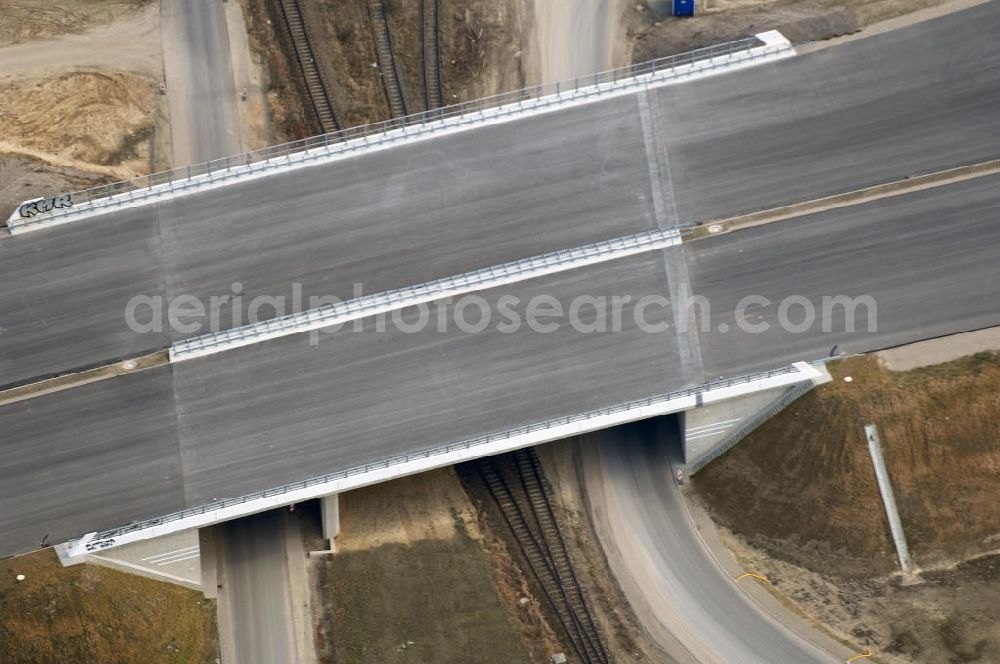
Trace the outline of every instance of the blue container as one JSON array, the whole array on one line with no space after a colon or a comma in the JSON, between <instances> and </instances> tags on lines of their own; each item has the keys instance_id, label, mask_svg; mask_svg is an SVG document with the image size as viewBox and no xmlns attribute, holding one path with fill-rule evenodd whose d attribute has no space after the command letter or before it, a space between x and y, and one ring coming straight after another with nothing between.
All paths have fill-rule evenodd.
<instances>
[{"instance_id":1,"label":"blue container","mask_svg":"<svg viewBox=\"0 0 1000 664\"><path fill-rule=\"evenodd\" d=\"M678 16L694 16L696 0L673 0L673 15Z\"/></svg>"}]
</instances>

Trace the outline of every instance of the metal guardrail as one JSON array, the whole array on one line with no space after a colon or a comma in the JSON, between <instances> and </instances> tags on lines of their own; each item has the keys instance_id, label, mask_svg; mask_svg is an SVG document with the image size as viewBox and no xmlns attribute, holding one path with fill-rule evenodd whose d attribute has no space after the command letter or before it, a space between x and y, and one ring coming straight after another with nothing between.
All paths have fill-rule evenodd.
<instances>
[{"instance_id":1,"label":"metal guardrail","mask_svg":"<svg viewBox=\"0 0 1000 664\"><path fill-rule=\"evenodd\" d=\"M102 541L185 518L242 504L254 500L277 496L290 492L401 464L455 451L464 450L544 430L658 404L685 397L696 396L707 391L744 384L768 378L798 372L794 364L781 368L713 381L694 387L632 401L605 408L574 415L559 417L501 432L488 434L474 438L417 452L392 456L378 462L360 465L340 471L273 488L190 508L160 517L136 522L128 525L99 532L90 541L87 546L91 551L102 548Z\"/></svg>"},{"instance_id":2,"label":"metal guardrail","mask_svg":"<svg viewBox=\"0 0 1000 664\"><path fill-rule=\"evenodd\" d=\"M707 63L709 69L728 66L735 62L758 59L786 50L785 46L767 46L755 38L747 38L564 81L540 85L420 112L381 122L358 126L227 157L151 174L72 193L73 207L52 210L41 216L14 220L16 226L27 227L55 218L70 216L124 200L129 201L185 188L293 163L292 157L299 154L302 160L349 152L374 145L437 130L436 124L449 119L467 117L472 121L483 119L485 113L494 114L498 111L512 114L523 110L525 102L533 102L536 107L559 103L568 99L600 94L613 90L645 85L652 80L667 80L692 73L681 68ZM725 62L710 62L725 55Z\"/></svg>"},{"instance_id":3,"label":"metal guardrail","mask_svg":"<svg viewBox=\"0 0 1000 664\"><path fill-rule=\"evenodd\" d=\"M288 335L328 326L345 317L358 317L368 315L388 306L399 308L416 304L451 291L486 287L510 278L530 278L533 273L586 261L592 258L637 251L661 245L670 240L680 240L681 235L677 228L653 230L509 262L415 285L381 292L233 328L188 338L175 342L170 349L172 360L179 360L214 346L226 346L265 337L270 338L275 334Z\"/></svg>"}]
</instances>

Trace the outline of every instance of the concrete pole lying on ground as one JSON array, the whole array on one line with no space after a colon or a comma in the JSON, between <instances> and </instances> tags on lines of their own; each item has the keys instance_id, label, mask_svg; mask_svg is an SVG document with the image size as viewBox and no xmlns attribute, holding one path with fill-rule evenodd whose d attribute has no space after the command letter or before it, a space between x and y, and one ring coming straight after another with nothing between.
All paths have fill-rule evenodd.
<instances>
[{"instance_id":1,"label":"concrete pole lying on ground","mask_svg":"<svg viewBox=\"0 0 1000 664\"><path fill-rule=\"evenodd\" d=\"M875 471L877 481L889 523L892 536L902 571L906 574L912 573L912 562L894 497L893 491L882 452L876 426L868 423L865 427L865 432Z\"/></svg>"}]
</instances>

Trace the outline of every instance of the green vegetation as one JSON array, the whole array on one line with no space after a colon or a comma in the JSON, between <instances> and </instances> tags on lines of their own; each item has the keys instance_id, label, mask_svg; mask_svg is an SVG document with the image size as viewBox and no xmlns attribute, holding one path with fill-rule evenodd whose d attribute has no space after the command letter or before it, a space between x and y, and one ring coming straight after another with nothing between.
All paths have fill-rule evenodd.
<instances>
[{"instance_id":1,"label":"green vegetation","mask_svg":"<svg viewBox=\"0 0 1000 664\"><path fill-rule=\"evenodd\" d=\"M915 561L924 567L997 549L1000 526L1000 506L995 497L1000 477L1000 354L981 353L960 360L906 372L885 370L874 357L851 358L830 366L835 380L804 396L698 475L695 484L719 521L776 556L821 572L865 576L889 572L896 564L863 432L864 423L877 423L901 515Z\"/></svg>"},{"instance_id":2,"label":"green vegetation","mask_svg":"<svg viewBox=\"0 0 1000 664\"><path fill-rule=\"evenodd\" d=\"M130 662L153 663L214 663L218 655L214 604L197 592L169 584L87 564L64 568L50 549L32 554L0 561L0 662L6 664L87 663L112 664ZM25 575L24 581L17 581L17 575Z\"/></svg>"},{"instance_id":3,"label":"green vegetation","mask_svg":"<svg viewBox=\"0 0 1000 664\"><path fill-rule=\"evenodd\" d=\"M445 539L422 539L411 544L389 543L367 550L342 552L322 565L320 580L321 592L333 601L333 661L352 663L379 662L385 664L412 662L503 664L530 661L509 613L502 604L493 581L493 572L478 542L459 531L458 535Z\"/></svg>"}]
</instances>

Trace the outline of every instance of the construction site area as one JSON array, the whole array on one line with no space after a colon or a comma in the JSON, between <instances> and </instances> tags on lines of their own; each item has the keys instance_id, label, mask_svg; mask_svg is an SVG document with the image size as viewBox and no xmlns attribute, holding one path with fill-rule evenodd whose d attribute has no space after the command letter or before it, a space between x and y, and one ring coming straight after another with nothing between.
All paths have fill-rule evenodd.
<instances>
[{"instance_id":1,"label":"construction site area","mask_svg":"<svg viewBox=\"0 0 1000 664\"><path fill-rule=\"evenodd\" d=\"M690 475L684 439L695 431L683 411L603 428L345 491L331 504L314 498L200 529L165 557L147 553L70 564L43 538L37 551L0 560L0 662L297 662L307 664L436 662L587 664L708 661L685 626L684 604L709 562L711 582L734 588L768 625L826 652L883 664L1000 663L1000 334L993 328L842 358L834 350L821 367L828 376ZM222 158L239 158L261 148L371 124L421 122L443 107L780 30L803 53L975 6L974 0L709 0L690 18L671 17L669 3L656 1L506 0L0 0L0 209L5 220L21 203ZM864 431L875 422L914 569L904 571Z\"/></svg>"}]
</instances>

